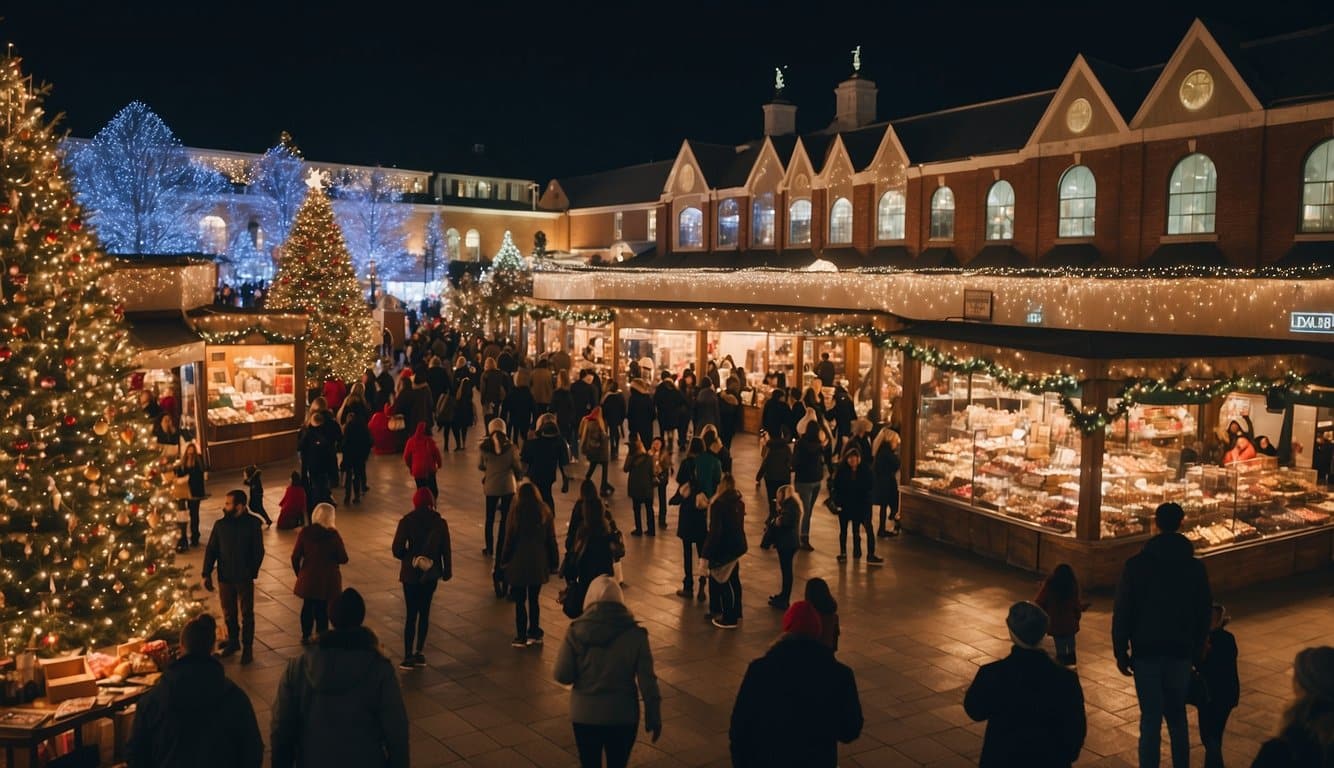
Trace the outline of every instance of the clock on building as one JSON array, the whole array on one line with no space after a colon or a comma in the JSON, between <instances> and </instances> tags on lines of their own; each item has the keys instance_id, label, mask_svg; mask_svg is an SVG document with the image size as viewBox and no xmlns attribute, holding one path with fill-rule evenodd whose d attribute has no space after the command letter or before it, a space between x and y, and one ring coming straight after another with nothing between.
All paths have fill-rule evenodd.
<instances>
[{"instance_id":1,"label":"clock on building","mask_svg":"<svg viewBox=\"0 0 1334 768\"><path fill-rule=\"evenodd\" d=\"M687 192L692 190L694 186L695 178L694 168L689 165L685 165L682 169L680 182L682 190Z\"/></svg>"},{"instance_id":2,"label":"clock on building","mask_svg":"<svg viewBox=\"0 0 1334 768\"><path fill-rule=\"evenodd\" d=\"M1187 74L1181 83L1179 91L1180 100L1183 106L1189 110L1198 110L1207 104L1211 98L1214 88L1212 76L1206 70L1196 69Z\"/></svg>"},{"instance_id":3,"label":"clock on building","mask_svg":"<svg viewBox=\"0 0 1334 768\"><path fill-rule=\"evenodd\" d=\"M1080 97L1070 103L1066 111L1066 126L1073 133L1080 133L1087 129L1091 121L1092 113L1091 105L1087 99Z\"/></svg>"}]
</instances>

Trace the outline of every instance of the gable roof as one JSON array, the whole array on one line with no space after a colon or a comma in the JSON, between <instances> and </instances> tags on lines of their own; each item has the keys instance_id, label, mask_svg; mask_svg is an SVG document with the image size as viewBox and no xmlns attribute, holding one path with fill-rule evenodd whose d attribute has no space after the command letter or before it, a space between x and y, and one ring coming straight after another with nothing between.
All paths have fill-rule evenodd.
<instances>
[{"instance_id":1,"label":"gable roof","mask_svg":"<svg viewBox=\"0 0 1334 768\"><path fill-rule=\"evenodd\" d=\"M1334 95L1334 24L1298 32L1246 42L1234 47L1235 55L1246 64L1238 70L1246 77L1255 79L1252 88L1267 107L1329 98Z\"/></svg>"},{"instance_id":2,"label":"gable roof","mask_svg":"<svg viewBox=\"0 0 1334 768\"><path fill-rule=\"evenodd\" d=\"M813 173L818 175L822 172L833 145L833 141L836 134L826 133L815 133L802 136L801 141L811 165Z\"/></svg>"},{"instance_id":3,"label":"gable roof","mask_svg":"<svg viewBox=\"0 0 1334 768\"><path fill-rule=\"evenodd\" d=\"M1134 70L1129 70L1101 60L1085 56L1084 60L1124 120L1128 123L1132 119L1155 82L1161 73L1164 65L1160 64Z\"/></svg>"},{"instance_id":4,"label":"gable roof","mask_svg":"<svg viewBox=\"0 0 1334 768\"><path fill-rule=\"evenodd\" d=\"M884 139L889 124L881 123L852 131L841 133L841 138L855 171L861 171L866 169L874 159Z\"/></svg>"},{"instance_id":5,"label":"gable roof","mask_svg":"<svg viewBox=\"0 0 1334 768\"><path fill-rule=\"evenodd\" d=\"M686 140L698 165L706 186L712 189L724 188L739 185L726 182L733 177L732 167L736 164L738 152L736 147L729 145L722 145ZM740 176L740 183L744 183L749 167Z\"/></svg>"},{"instance_id":6,"label":"gable roof","mask_svg":"<svg viewBox=\"0 0 1334 768\"><path fill-rule=\"evenodd\" d=\"M584 208L623 204L658 202L665 188L668 176L676 161L672 159L613 169L588 175L559 179L558 183L568 199L571 208Z\"/></svg>"},{"instance_id":7,"label":"gable roof","mask_svg":"<svg viewBox=\"0 0 1334 768\"><path fill-rule=\"evenodd\" d=\"M894 120L890 123L904 148L909 162L915 165L1018 150L1024 147L1055 93L1055 89Z\"/></svg>"}]
</instances>

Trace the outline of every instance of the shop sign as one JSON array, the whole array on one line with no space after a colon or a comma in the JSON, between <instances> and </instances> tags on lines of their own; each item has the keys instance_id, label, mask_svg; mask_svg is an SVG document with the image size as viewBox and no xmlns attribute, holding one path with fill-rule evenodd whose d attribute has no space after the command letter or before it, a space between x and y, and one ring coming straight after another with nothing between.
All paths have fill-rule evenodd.
<instances>
[{"instance_id":1,"label":"shop sign","mask_svg":"<svg viewBox=\"0 0 1334 768\"><path fill-rule=\"evenodd\" d=\"M965 289L964 294L964 303L963 316L964 320L991 322L993 315L993 291Z\"/></svg>"},{"instance_id":2,"label":"shop sign","mask_svg":"<svg viewBox=\"0 0 1334 768\"><path fill-rule=\"evenodd\" d=\"M1300 312L1292 311L1290 315L1290 332L1299 333L1334 334L1334 312Z\"/></svg>"}]
</instances>

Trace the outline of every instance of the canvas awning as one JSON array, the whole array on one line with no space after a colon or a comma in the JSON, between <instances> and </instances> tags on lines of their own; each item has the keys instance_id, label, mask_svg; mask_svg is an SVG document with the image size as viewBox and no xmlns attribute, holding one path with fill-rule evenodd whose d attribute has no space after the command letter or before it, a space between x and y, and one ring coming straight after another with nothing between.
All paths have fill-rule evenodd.
<instances>
[{"instance_id":1,"label":"canvas awning","mask_svg":"<svg viewBox=\"0 0 1334 768\"><path fill-rule=\"evenodd\" d=\"M146 369L168 369L204 360L204 342L189 326L180 313L127 313L126 318L129 328L130 343L137 349L133 362L136 367Z\"/></svg>"}]
</instances>

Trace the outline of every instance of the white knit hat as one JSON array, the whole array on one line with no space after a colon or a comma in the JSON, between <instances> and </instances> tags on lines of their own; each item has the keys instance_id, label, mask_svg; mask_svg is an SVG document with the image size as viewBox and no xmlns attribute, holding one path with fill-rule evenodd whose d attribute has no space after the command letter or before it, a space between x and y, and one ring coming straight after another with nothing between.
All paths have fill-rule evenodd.
<instances>
[{"instance_id":1,"label":"white knit hat","mask_svg":"<svg viewBox=\"0 0 1334 768\"><path fill-rule=\"evenodd\" d=\"M624 596L622 590L616 580L609 576L603 575L595 578L589 585L585 594L584 608L587 609L597 602L612 602L624 605Z\"/></svg>"}]
</instances>

